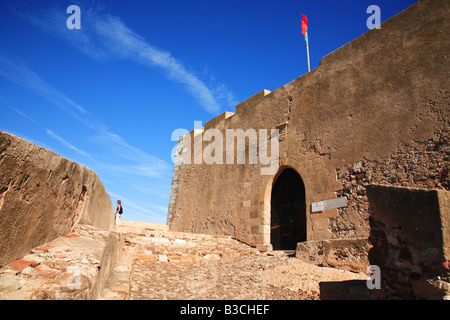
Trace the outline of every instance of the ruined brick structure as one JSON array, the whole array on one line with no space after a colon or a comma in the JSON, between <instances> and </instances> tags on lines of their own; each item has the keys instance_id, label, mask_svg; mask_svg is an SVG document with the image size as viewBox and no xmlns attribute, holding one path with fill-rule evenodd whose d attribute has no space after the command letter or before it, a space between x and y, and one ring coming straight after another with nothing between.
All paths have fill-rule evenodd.
<instances>
[{"instance_id":1,"label":"ruined brick structure","mask_svg":"<svg viewBox=\"0 0 450 320\"><path fill-rule=\"evenodd\" d=\"M319 67L272 92L264 90L236 106L235 113L226 112L205 123L203 130L218 129L225 138L227 129L279 129L279 168L273 175L262 175L261 170L265 165L248 163L248 144L245 164L194 164L194 138L194 130L179 140L168 215L170 230L229 235L263 250L270 249L275 241L280 249L292 240L297 241L368 237L370 232L366 187L372 183L411 187L449 189L449 133L448 80L449 24L448 15L450 3L444 0L422 0L382 24L380 29L373 29L323 58ZM346 197L346 206L323 207L314 212L312 205L322 204L316 202ZM288 199L281 194L293 188L299 191ZM203 152L213 142L203 140ZM281 216L286 210L290 216L284 223ZM280 229L283 223L289 225L284 231ZM276 183L281 180L291 181L284 183ZM197 129L195 136L203 133Z\"/></svg>"}]
</instances>

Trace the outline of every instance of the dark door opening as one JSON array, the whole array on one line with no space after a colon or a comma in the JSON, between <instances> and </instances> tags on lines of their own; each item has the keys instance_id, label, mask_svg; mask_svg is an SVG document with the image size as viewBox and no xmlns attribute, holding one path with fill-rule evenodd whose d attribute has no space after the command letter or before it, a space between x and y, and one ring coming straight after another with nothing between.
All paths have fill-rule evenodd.
<instances>
[{"instance_id":1,"label":"dark door opening","mask_svg":"<svg viewBox=\"0 0 450 320\"><path fill-rule=\"evenodd\" d=\"M271 199L271 243L274 250L295 250L298 242L306 241L306 213L305 188L302 180L299 174L292 169L285 169L277 179L273 185Z\"/></svg>"}]
</instances>

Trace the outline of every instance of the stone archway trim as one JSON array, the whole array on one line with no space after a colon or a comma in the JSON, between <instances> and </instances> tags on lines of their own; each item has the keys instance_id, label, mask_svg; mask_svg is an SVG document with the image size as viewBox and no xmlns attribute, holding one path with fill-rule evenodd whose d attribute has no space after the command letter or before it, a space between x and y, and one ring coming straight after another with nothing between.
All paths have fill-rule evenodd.
<instances>
[{"instance_id":1,"label":"stone archway trim","mask_svg":"<svg viewBox=\"0 0 450 320\"><path fill-rule=\"evenodd\" d=\"M257 246L257 249L261 251L272 251L272 246L270 242L271 208L271 196L273 183L276 179L285 169L290 168L294 170L299 174L303 181L305 188L306 213L307 223L307 239L311 239L311 224L310 220L311 194L311 178L310 178L307 170L296 160L288 158L280 159L280 166L278 172L274 175L270 176L266 176L263 178L262 187L260 195L260 205L259 209L260 217L260 222Z\"/></svg>"}]
</instances>

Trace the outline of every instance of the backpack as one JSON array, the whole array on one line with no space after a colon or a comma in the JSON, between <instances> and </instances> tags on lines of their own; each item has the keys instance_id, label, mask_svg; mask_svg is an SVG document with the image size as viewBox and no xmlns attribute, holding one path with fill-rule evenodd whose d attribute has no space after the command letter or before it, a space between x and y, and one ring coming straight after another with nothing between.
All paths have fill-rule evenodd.
<instances>
[{"instance_id":1,"label":"backpack","mask_svg":"<svg viewBox=\"0 0 450 320\"><path fill-rule=\"evenodd\" d=\"M124 206L120 205L119 213L120 215L123 214L123 207Z\"/></svg>"}]
</instances>

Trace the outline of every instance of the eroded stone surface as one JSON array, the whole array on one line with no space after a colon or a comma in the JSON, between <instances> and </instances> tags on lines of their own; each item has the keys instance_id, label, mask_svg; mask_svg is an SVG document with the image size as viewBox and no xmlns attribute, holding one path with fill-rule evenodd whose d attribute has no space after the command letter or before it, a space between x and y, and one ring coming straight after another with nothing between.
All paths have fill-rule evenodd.
<instances>
[{"instance_id":1,"label":"eroded stone surface","mask_svg":"<svg viewBox=\"0 0 450 320\"><path fill-rule=\"evenodd\" d=\"M0 132L0 267L13 261L27 254L30 249L69 233L78 222L92 225L108 230L113 220L113 208L110 199L97 175L92 170L8 133Z\"/></svg>"}]
</instances>

